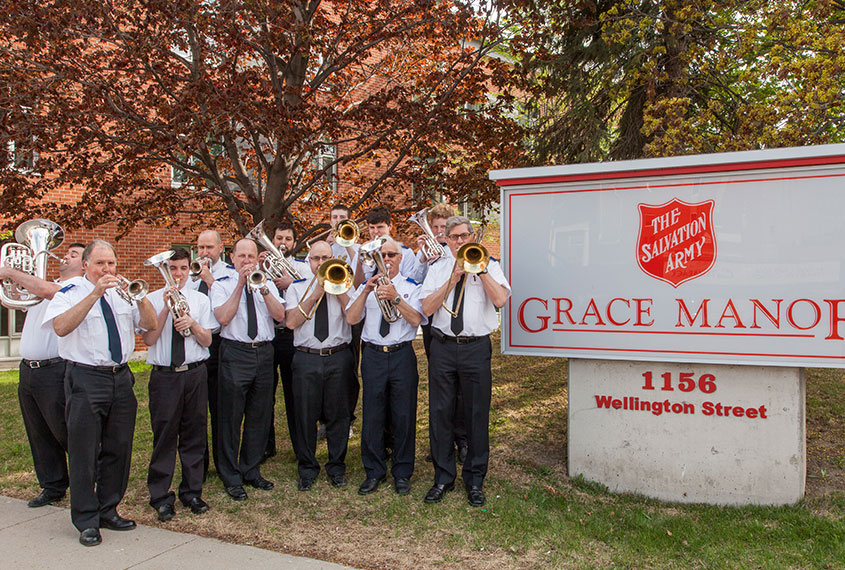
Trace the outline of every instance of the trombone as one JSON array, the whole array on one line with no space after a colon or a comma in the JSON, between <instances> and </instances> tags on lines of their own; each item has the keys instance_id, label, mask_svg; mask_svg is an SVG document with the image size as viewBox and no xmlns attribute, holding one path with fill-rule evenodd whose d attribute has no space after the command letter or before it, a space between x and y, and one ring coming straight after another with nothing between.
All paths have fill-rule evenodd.
<instances>
[{"instance_id":1,"label":"trombone","mask_svg":"<svg viewBox=\"0 0 845 570\"><path fill-rule=\"evenodd\" d=\"M335 242L344 247L349 247L356 243L361 233L359 222L347 219L338 222L332 227L318 234L307 240L306 244L310 248L311 244L324 238L334 231L336 235Z\"/></svg>"},{"instance_id":2,"label":"trombone","mask_svg":"<svg viewBox=\"0 0 845 570\"><path fill-rule=\"evenodd\" d=\"M460 264L466 273L475 275L483 272L489 264L490 256L486 248L479 243L466 243L457 252L455 264ZM442 304L443 308L453 317L457 317L462 303L467 284L466 278L460 290L458 300L454 310L450 309L446 304L445 298Z\"/></svg>"},{"instance_id":3,"label":"trombone","mask_svg":"<svg viewBox=\"0 0 845 570\"><path fill-rule=\"evenodd\" d=\"M305 319L311 320L316 312L326 293L334 295L340 295L345 293L352 287L354 279L354 274L350 265L346 262L340 259L333 258L322 263L300 298L297 308ZM307 298L315 282L323 288L323 292L315 303L310 312L306 313L301 304L303 300Z\"/></svg>"}]
</instances>

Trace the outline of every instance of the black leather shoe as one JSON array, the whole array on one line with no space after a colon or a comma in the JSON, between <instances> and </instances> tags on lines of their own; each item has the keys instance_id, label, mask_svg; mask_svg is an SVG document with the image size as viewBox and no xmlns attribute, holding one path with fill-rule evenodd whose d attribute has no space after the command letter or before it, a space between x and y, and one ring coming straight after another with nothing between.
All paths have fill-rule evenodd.
<instances>
[{"instance_id":1,"label":"black leather shoe","mask_svg":"<svg viewBox=\"0 0 845 570\"><path fill-rule=\"evenodd\" d=\"M329 480L331 485L336 488L346 487L348 483L344 474L337 474L329 476Z\"/></svg>"},{"instance_id":2,"label":"black leather shoe","mask_svg":"<svg viewBox=\"0 0 845 570\"><path fill-rule=\"evenodd\" d=\"M394 488L396 493L400 495L406 495L410 493L411 487L410 480L407 478L397 478L394 482Z\"/></svg>"},{"instance_id":3,"label":"black leather shoe","mask_svg":"<svg viewBox=\"0 0 845 570\"><path fill-rule=\"evenodd\" d=\"M315 479L303 478L299 478L298 489L300 491L309 491L312 487Z\"/></svg>"},{"instance_id":4,"label":"black leather shoe","mask_svg":"<svg viewBox=\"0 0 845 570\"><path fill-rule=\"evenodd\" d=\"M136 528L136 524L135 521L123 518L116 514L111 518L100 518L100 528L105 528L110 530L121 531L131 530Z\"/></svg>"},{"instance_id":5,"label":"black leather shoe","mask_svg":"<svg viewBox=\"0 0 845 570\"><path fill-rule=\"evenodd\" d=\"M50 491L45 489L36 497L27 502L29 508L36 508L52 504L62 499L65 495L65 493L58 493L54 491Z\"/></svg>"},{"instance_id":6,"label":"black leather shoe","mask_svg":"<svg viewBox=\"0 0 845 570\"><path fill-rule=\"evenodd\" d=\"M447 484L436 484L431 487L424 498L424 503L437 503L441 501L445 493L446 493L454 489L454 482Z\"/></svg>"},{"instance_id":7,"label":"black leather shoe","mask_svg":"<svg viewBox=\"0 0 845 570\"><path fill-rule=\"evenodd\" d=\"M367 478L363 481L359 487L358 492L359 495L366 495L375 492L378 488L381 482L385 482L387 476L383 476L379 478Z\"/></svg>"},{"instance_id":8,"label":"black leather shoe","mask_svg":"<svg viewBox=\"0 0 845 570\"><path fill-rule=\"evenodd\" d=\"M467 494L467 498L470 505L474 507L480 507L484 505L486 501L485 496L480 485L466 485Z\"/></svg>"},{"instance_id":9,"label":"black leather shoe","mask_svg":"<svg viewBox=\"0 0 845 570\"><path fill-rule=\"evenodd\" d=\"M167 522L175 516L175 511L173 505L169 504L164 504L156 508L158 516L158 520L162 522Z\"/></svg>"},{"instance_id":10,"label":"black leather shoe","mask_svg":"<svg viewBox=\"0 0 845 570\"><path fill-rule=\"evenodd\" d=\"M465 445L458 445L457 452L457 462L462 465L466 459L468 451L468 446L464 444Z\"/></svg>"},{"instance_id":11,"label":"black leather shoe","mask_svg":"<svg viewBox=\"0 0 845 570\"><path fill-rule=\"evenodd\" d=\"M230 486L225 489L227 493L233 500L238 501L246 500L249 497L241 485L237 485L235 486Z\"/></svg>"},{"instance_id":12,"label":"black leather shoe","mask_svg":"<svg viewBox=\"0 0 845 570\"><path fill-rule=\"evenodd\" d=\"M256 479L245 481L244 482L248 485L260 490L270 490L274 488L274 483L265 479L259 475Z\"/></svg>"},{"instance_id":13,"label":"black leather shoe","mask_svg":"<svg viewBox=\"0 0 845 570\"><path fill-rule=\"evenodd\" d=\"M206 512L210 509L209 505L200 498L196 497L187 502L183 501L183 505L190 508L191 512L194 514L202 514Z\"/></svg>"},{"instance_id":14,"label":"black leather shoe","mask_svg":"<svg viewBox=\"0 0 845 570\"><path fill-rule=\"evenodd\" d=\"M92 528L87 528L80 532L79 540L80 544L87 547L99 545L102 541L101 533L98 528Z\"/></svg>"}]
</instances>

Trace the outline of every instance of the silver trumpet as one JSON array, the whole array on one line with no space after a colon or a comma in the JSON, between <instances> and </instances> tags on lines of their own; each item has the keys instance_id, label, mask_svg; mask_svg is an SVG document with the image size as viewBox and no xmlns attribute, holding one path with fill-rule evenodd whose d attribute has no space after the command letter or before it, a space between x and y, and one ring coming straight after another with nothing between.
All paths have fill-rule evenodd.
<instances>
[{"instance_id":1,"label":"silver trumpet","mask_svg":"<svg viewBox=\"0 0 845 570\"><path fill-rule=\"evenodd\" d=\"M421 251L428 261L429 264L446 254L445 249L437 240L427 220L428 208L424 208L409 218L409 221L413 222L421 227L425 235L425 241L421 247Z\"/></svg>"},{"instance_id":2,"label":"silver trumpet","mask_svg":"<svg viewBox=\"0 0 845 570\"><path fill-rule=\"evenodd\" d=\"M0 249L0 267L9 267L42 279L46 278L48 256L60 259L49 251L61 245L65 236L63 230L57 223L44 219L35 219L20 224L15 231L15 239L17 243L6 243ZM11 308L23 310L40 302L40 298L32 294L12 281L5 279L0 288L0 297L5 305ZM60 263L66 263L61 258Z\"/></svg>"},{"instance_id":3,"label":"silver trumpet","mask_svg":"<svg viewBox=\"0 0 845 570\"><path fill-rule=\"evenodd\" d=\"M164 295L164 299L171 313L173 320L177 319L190 314L190 309L184 296L178 291L179 285L170 272L167 262L174 254L174 250L168 250L148 258L143 265L156 267L162 275L168 287L172 287L178 290L172 295ZM184 337L191 336L191 329L186 329L179 332Z\"/></svg>"},{"instance_id":4,"label":"silver trumpet","mask_svg":"<svg viewBox=\"0 0 845 570\"><path fill-rule=\"evenodd\" d=\"M248 233L246 237L254 240L264 247L268 252L261 266L264 273L271 279L276 279L284 277L286 272L292 279L297 280L302 278L302 276L289 260L285 256L282 250L276 247L272 241L266 234L263 229L264 219Z\"/></svg>"},{"instance_id":5,"label":"silver trumpet","mask_svg":"<svg viewBox=\"0 0 845 570\"><path fill-rule=\"evenodd\" d=\"M122 282L115 288L117 294L125 301L131 305L136 301L140 301L145 297L149 290L149 286L147 282L142 279L131 280L119 274L115 276Z\"/></svg>"},{"instance_id":6,"label":"silver trumpet","mask_svg":"<svg viewBox=\"0 0 845 570\"><path fill-rule=\"evenodd\" d=\"M261 290L266 284L267 280L267 276L264 272L259 269L254 269L247 277L247 284L252 292L257 292Z\"/></svg>"},{"instance_id":7,"label":"silver trumpet","mask_svg":"<svg viewBox=\"0 0 845 570\"><path fill-rule=\"evenodd\" d=\"M381 248L386 241L384 237L380 237L364 244L360 248L360 255L364 264L368 266L376 266L380 273L379 284L386 285L390 283L390 279L381 252ZM385 299L380 299L377 297L378 306L385 320L392 323L399 319L399 315L396 307L391 300Z\"/></svg>"},{"instance_id":8,"label":"silver trumpet","mask_svg":"<svg viewBox=\"0 0 845 570\"><path fill-rule=\"evenodd\" d=\"M195 281L199 279L204 266L210 266L211 260L205 257L201 257L191 260L189 267L191 280Z\"/></svg>"}]
</instances>

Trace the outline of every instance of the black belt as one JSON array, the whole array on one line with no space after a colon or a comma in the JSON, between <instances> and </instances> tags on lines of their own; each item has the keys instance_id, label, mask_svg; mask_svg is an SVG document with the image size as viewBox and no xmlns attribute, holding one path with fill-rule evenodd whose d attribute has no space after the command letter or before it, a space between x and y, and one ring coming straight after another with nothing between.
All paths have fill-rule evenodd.
<instances>
[{"instance_id":1,"label":"black belt","mask_svg":"<svg viewBox=\"0 0 845 570\"><path fill-rule=\"evenodd\" d=\"M205 362L201 361L199 362L194 362L189 364L185 364L180 366L168 366L152 365L153 370L157 371L170 372L181 372L190 370L195 368L199 366Z\"/></svg>"},{"instance_id":2,"label":"black belt","mask_svg":"<svg viewBox=\"0 0 845 570\"><path fill-rule=\"evenodd\" d=\"M105 366L97 366L91 365L75 362L70 362L74 365L82 368L87 369L93 370L98 372L109 373L115 374L121 372L129 366L126 363L117 365Z\"/></svg>"},{"instance_id":3,"label":"black belt","mask_svg":"<svg viewBox=\"0 0 845 570\"><path fill-rule=\"evenodd\" d=\"M349 343L345 343L334 347L324 348L312 348L301 346L297 346L296 350L307 353L313 354L317 354L320 356L329 356L340 351L345 349L349 347Z\"/></svg>"},{"instance_id":4,"label":"black belt","mask_svg":"<svg viewBox=\"0 0 845 570\"><path fill-rule=\"evenodd\" d=\"M489 337L489 335L477 336L452 336L446 335L432 326L431 331L432 336L442 342L453 342L459 344L469 344Z\"/></svg>"},{"instance_id":5,"label":"black belt","mask_svg":"<svg viewBox=\"0 0 845 570\"><path fill-rule=\"evenodd\" d=\"M22 362L31 369L35 369L44 368L51 365L64 362L66 361L60 357L55 357L55 358L40 360L32 360L22 359Z\"/></svg>"},{"instance_id":6,"label":"black belt","mask_svg":"<svg viewBox=\"0 0 845 570\"><path fill-rule=\"evenodd\" d=\"M254 349L268 344L272 341L267 341L245 342L239 341L223 338L223 339L230 343L232 343L241 347Z\"/></svg>"},{"instance_id":7,"label":"black belt","mask_svg":"<svg viewBox=\"0 0 845 570\"><path fill-rule=\"evenodd\" d=\"M379 352L390 353L395 352L411 344L413 341L407 341L392 345L380 345L365 341L362 341L362 345L370 348L375 350Z\"/></svg>"}]
</instances>

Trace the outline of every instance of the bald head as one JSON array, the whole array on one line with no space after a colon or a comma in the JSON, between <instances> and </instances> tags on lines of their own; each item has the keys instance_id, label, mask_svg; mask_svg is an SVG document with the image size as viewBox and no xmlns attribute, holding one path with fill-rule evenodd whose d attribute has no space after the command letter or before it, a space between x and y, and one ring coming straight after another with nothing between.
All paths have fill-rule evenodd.
<instances>
[{"instance_id":1,"label":"bald head","mask_svg":"<svg viewBox=\"0 0 845 570\"><path fill-rule=\"evenodd\" d=\"M258 258L257 244L252 239L242 238L236 242L232 250L231 255L235 269L239 271L246 266L256 266Z\"/></svg>"},{"instance_id":2,"label":"bald head","mask_svg":"<svg viewBox=\"0 0 845 570\"><path fill-rule=\"evenodd\" d=\"M199 257L209 258L213 264L218 262L223 251L223 244L221 236L217 231L211 230L205 230L199 234L197 241L197 252Z\"/></svg>"},{"instance_id":3,"label":"bald head","mask_svg":"<svg viewBox=\"0 0 845 570\"><path fill-rule=\"evenodd\" d=\"M332 258L332 253L331 246L325 241L320 240L311 244L309 252L309 261L313 273L316 274L321 264L327 260Z\"/></svg>"}]
</instances>

